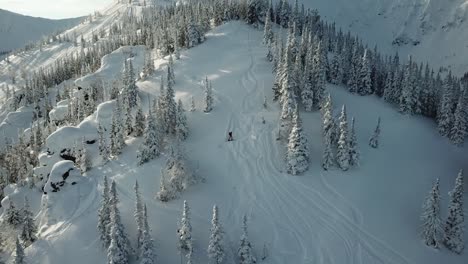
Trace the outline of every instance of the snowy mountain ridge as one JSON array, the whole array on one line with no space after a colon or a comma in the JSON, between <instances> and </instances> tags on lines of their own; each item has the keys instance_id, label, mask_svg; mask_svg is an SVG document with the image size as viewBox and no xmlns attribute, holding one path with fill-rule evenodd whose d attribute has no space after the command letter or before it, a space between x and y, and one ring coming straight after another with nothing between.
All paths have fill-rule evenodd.
<instances>
[{"instance_id":1,"label":"snowy mountain ridge","mask_svg":"<svg viewBox=\"0 0 468 264\"><path fill-rule=\"evenodd\" d=\"M0 51L6 52L21 48L27 44L35 42L41 39L41 37L67 29L76 25L83 19L81 18L76 18L56 20L20 15L6 10L0 9Z\"/></svg>"},{"instance_id":2,"label":"snowy mountain ridge","mask_svg":"<svg viewBox=\"0 0 468 264\"><path fill-rule=\"evenodd\" d=\"M309 8L316 8L325 20L330 22L334 21L345 30L350 30L369 42L369 46L377 45L383 52L392 53L398 51L402 56L412 55L422 62L426 61L436 66L441 66L451 69L456 75L461 75L468 71L468 65L463 58L468 51L468 35L466 31L468 24L468 2L464 0L445 1L437 0L361 0L357 1L335 0L328 1L322 0L315 1L303 1L304 5Z\"/></svg>"}]
</instances>

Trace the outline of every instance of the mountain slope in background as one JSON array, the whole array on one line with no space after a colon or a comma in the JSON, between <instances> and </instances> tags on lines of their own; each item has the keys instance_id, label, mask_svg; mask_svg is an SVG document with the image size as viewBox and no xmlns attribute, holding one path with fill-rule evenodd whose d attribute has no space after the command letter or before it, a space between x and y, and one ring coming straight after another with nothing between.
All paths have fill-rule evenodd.
<instances>
[{"instance_id":1,"label":"mountain slope in background","mask_svg":"<svg viewBox=\"0 0 468 264\"><path fill-rule=\"evenodd\" d=\"M78 24L82 18L77 18L54 20L36 17L26 16L1 9L0 10L0 52L9 51L22 47L28 43L39 40L42 36L50 34L58 31L67 29Z\"/></svg>"},{"instance_id":2,"label":"mountain slope in background","mask_svg":"<svg viewBox=\"0 0 468 264\"><path fill-rule=\"evenodd\" d=\"M404 56L412 54L420 61L429 62L434 66L443 66L449 68L459 76L468 70L468 63L462 55L468 53L468 35L465 31L468 27L468 0L443 1L439 0L361 0L357 1L341 0L315 0L313 1L302 1L306 8L317 9L322 17L327 21L331 22L335 21L338 26L357 34L365 40L372 48L375 43L385 53L399 52Z\"/></svg>"}]
</instances>

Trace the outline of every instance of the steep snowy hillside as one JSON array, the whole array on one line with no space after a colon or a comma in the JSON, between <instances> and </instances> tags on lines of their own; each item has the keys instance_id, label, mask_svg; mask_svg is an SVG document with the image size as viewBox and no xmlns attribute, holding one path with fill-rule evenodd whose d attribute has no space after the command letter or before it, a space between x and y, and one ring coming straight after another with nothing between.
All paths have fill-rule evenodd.
<instances>
[{"instance_id":1,"label":"steep snowy hillside","mask_svg":"<svg viewBox=\"0 0 468 264\"><path fill-rule=\"evenodd\" d=\"M196 111L187 113L191 133L185 144L188 158L196 174L204 178L204 182L192 187L178 199L164 204L153 198L159 189L160 171L166 155L143 166L137 166L136 151L142 139L129 139L122 155L104 166L98 166L87 172L85 179L61 192L43 197L43 203L53 202L47 224L42 227L40 240L25 250L31 263L106 263L106 251L102 249L95 229L103 175L117 182L123 221L131 238L135 237L133 185L136 179L140 183L143 199L147 206L159 263L179 263L180 259L176 247L176 230L183 200L187 200L191 207L196 262L207 262L206 251L209 234L211 208L214 203L220 207L220 218L226 233L227 263L236 263L236 252L240 235L241 217L246 214L249 221L250 234L256 255L261 258L265 246L269 256L262 263L447 263L460 264L466 262L466 255L454 255L445 250L435 251L424 246L419 237L421 204L434 179L440 176L444 209L447 201L445 194L452 187L456 174L460 168L468 169L464 158L468 152L467 148L459 149L440 138L427 120L416 118L405 118L374 98L351 95L341 87L329 86L337 112L345 102L351 116L355 116L359 147L362 157L361 166L346 173L334 170L325 173L321 168L321 129L319 113L301 114L311 149L311 170L298 178L284 173L284 149L276 140L278 107L270 102L265 110L262 104L265 95L271 101L272 78L269 63L265 58L266 49L261 46L262 33L239 22L233 22L222 26L207 35L207 43L183 53L181 59L175 63L176 96L188 106L192 95L195 99ZM213 111L208 114L202 112L203 92L199 84L206 74L213 82L215 102ZM377 149L368 148L367 143L378 115L383 117L381 147ZM144 92L158 94L159 76L166 71L160 67L154 77L138 84L144 99ZM101 118L109 118L111 109L106 106L79 126L88 127ZM235 141L225 142L226 132L233 130ZM21 190L11 198L22 199ZM40 200L41 193L28 194ZM142 62L134 61L137 68ZM164 60L156 63L164 66ZM105 64L103 70L112 65ZM98 151L91 147L91 153ZM113 57L119 56L120 50Z\"/></svg>"},{"instance_id":2,"label":"steep snowy hillside","mask_svg":"<svg viewBox=\"0 0 468 264\"><path fill-rule=\"evenodd\" d=\"M415 56L421 61L428 61L432 64L451 68L458 76L468 71L468 64L464 58L468 51L468 35L466 31L468 27L468 2L464 0L445 1L435 0L360 0L356 1L342 0L315 0L313 1L302 1L307 8L317 9L324 19L330 22L334 21L345 30L351 30L369 42L371 46L375 43L385 52L393 52L398 51L404 55L411 54Z\"/></svg>"},{"instance_id":3,"label":"steep snowy hillside","mask_svg":"<svg viewBox=\"0 0 468 264\"><path fill-rule=\"evenodd\" d=\"M78 18L55 20L26 16L1 9L0 10L0 52L6 52L21 48L26 44L40 40L42 36L44 36L67 29L76 25L82 20L82 18Z\"/></svg>"}]
</instances>

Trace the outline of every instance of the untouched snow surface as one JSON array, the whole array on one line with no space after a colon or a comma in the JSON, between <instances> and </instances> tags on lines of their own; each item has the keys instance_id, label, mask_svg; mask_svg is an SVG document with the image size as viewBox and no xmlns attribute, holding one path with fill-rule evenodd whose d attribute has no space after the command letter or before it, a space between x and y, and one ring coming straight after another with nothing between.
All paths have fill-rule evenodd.
<instances>
[{"instance_id":1,"label":"untouched snow surface","mask_svg":"<svg viewBox=\"0 0 468 264\"><path fill-rule=\"evenodd\" d=\"M206 250L208 243L212 205L217 204L220 210L220 219L226 231L225 243L227 254L226 263L237 263L236 255L241 231L241 219L244 214L248 216L250 237L260 263L320 263L395 264L444 263L459 264L466 263L467 253L460 255L449 253L445 248L438 251L425 247L419 236L421 205L434 180L440 176L443 199L442 213L445 218L448 198L446 194L452 187L458 170L462 168L468 171L466 160L468 149L455 147L438 135L432 122L426 119L399 115L394 109L372 96L362 97L351 95L343 87L329 86L336 112L346 102L349 117L356 116L356 129L361 157L361 166L344 173L336 169L325 172L321 169L321 120L319 112L302 113L303 124L310 143L311 169L302 176L290 176L284 172L284 145L276 140L279 110L276 103L271 103L273 77L270 64L265 58L266 50L261 44L262 33L239 22L231 22L210 32L205 43L182 53L182 58L175 62L176 94L188 108L190 96L195 97L197 112L187 112L191 134L184 145L191 165L195 173L206 180L190 188L178 199L164 204L153 198L159 189L160 170L165 158L160 158L142 166L137 166L136 153L141 139L129 139L122 155L102 167L96 167L84 174L89 180L68 187L67 192L60 192L42 199L56 199L57 206L67 208L66 214L51 215L47 226L41 227L41 239L26 250L29 263L56 264L106 263L106 251L100 245L96 227L102 181L104 174L116 181L123 222L133 242L137 236L133 215L135 200L133 190L135 180L139 181L143 199L148 206L149 221L155 241L158 263L181 263L176 247L177 222L181 214L183 200L187 200L191 208L196 263L207 263ZM206 74L213 82L214 110L207 114L201 111L204 93L201 83ZM165 69L160 69L149 80L137 83L141 90L153 94L158 94L160 73ZM378 116L382 116L382 130L379 150L367 146ZM233 131L235 142L226 142L227 131ZM268 256L264 261L260 261L264 244L268 251ZM54 208L41 209L38 218L45 218L44 209L54 213ZM262 105L264 96L268 98L269 105L265 110ZM41 194L35 193L38 200Z\"/></svg>"}]
</instances>

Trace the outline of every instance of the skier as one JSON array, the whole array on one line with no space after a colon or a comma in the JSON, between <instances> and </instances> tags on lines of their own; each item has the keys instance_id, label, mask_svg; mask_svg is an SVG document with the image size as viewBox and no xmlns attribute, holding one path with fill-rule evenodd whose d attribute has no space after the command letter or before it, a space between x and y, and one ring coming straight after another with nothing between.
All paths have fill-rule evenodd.
<instances>
[{"instance_id":1,"label":"skier","mask_svg":"<svg viewBox=\"0 0 468 264\"><path fill-rule=\"evenodd\" d=\"M229 132L228 133L228 141L233 141L233 132L231 131Z\"/></svg>"}]
</instances>

